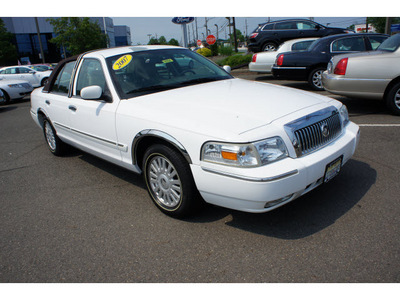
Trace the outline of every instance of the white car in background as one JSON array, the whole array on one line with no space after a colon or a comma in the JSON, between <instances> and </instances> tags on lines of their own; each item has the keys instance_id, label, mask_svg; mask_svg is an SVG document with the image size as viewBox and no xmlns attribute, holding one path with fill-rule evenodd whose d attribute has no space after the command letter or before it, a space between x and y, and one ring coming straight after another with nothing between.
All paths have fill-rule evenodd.
<instances>
[{"instance_id":1,"label":"white car in background","mask_svg":"<svg viewBox=\"0 0 400 300\"><path fill-rule=\"evenodd\" d=\"M66 143L144 176L148 191L153 201L163 213L176 217L182 217L196 211L203 198L205 202L246 212L266 212L292 201L333 178L354 153L359 139L359 127L349 120L346 107L334 99L276 85L238 79L206 58L185 48L168 46L128 46L88 52L78 57L72 57L60 63L54 71L46 87L33 90L31 97L31 114L35 122L43 131L49 150L56 155L62 155ZM135 195L129 195L135 203Z\"/></svg>"},{"instance_id":2,"label":"white car in background","mask_svg":"<svg viewBox=\"0 0 400 300\"><path fill-rule=\"evenodd\" d=\"M32 92L33 88L33 87L29 82L20 80L0 80L0 89L4 95L5 102L7 103L11 100L15 100L20 99L27 95L28 95Z\"/></svg>"},{"instance_id":3,"label":"white car in background","mask_svg":"<svg viewBox=\"0 0 400 300\"><path fill-rule=\"evenodd\" d=\"M299 51L305 51L311 44L314 41L319 38L315 38L309 37L311 38L304 38L289 40L285 42L275 51L261 52L253 54L252 61L249 65L249 71L264 73L271 73L271 66L275 63L277 55L284 52Z\"/></svg>"},{"instance_id":4,"label":"white car in background","mask_svg":"<svg viewBox=\"0 0 400 300\"><path fill-rule=\"evenodd\" d=\"M11 66L9 67L5 67L0 69L0 79L15 80L23 80L29 82L34 88L39 87L44 85L49 77L52 71L36 71L28 67L24 66Z\"/></svg>"}]
</instances>

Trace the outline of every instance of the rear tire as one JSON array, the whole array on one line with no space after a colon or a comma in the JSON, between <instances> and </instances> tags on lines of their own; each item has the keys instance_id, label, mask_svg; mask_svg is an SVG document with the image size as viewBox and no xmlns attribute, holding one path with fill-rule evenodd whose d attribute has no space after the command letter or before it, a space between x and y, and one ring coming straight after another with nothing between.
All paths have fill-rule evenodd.
<instances>
[{"instance_id":1,"label":"rear tire","mask_svg":"<svg viewBox=\"0 0 400 300\"><path fill-rule=\"evenodd\" d=\"M183 218L192 214L200 207L201 199L196 187L194 181L190 168L186 160L178 152L167 146L162 144L156 144L148 148L145 153L143 161L144 176L148 191L153 201L162 212L170 216L178 218Z\"/></svg>"},{"instance_id":2,"label":"rear tire","mask_svg":"<svg viewBox=\"0 0 400 300\"><path fill-rule=\"evenodd\" d=\"M45 118L43 121L43 130L45 139L49 149L51 153L57 156L62 156L65 152L67 145L62 141L58 137L54 128L49 120Z\"/></svg>"},{"instance_id":3,"label":"rear tire","mask_svg":"<svg viewBox=\"0 0 400 300\"><path fill-rule=\"evenodd\" d=\"M263 45L262 50L262 51L267 52L276 51L278 47L278 45L273 42L267 42L267 43Z\"/></svg>"},{"instance_id":4,"label":"rear tire","mask_svg":"<svg viewBox=\"0 0 400 300\"><path fill-rule=\"evenodd\" d=\"M322 82L322 73L327 69L320 67L313 70L312 71L309 76L308 81L309 85L311 86L313 90L319 91L323 91L324 89Z\"/></svg>"},{"instance_id":5,"label":"rear tire","mask_svg":"<svg viewBox=\"0 0 400 300\"><path fill-rule=\"evenodd\" d=\"M391 110L392 113L396 115L400 115L400 82L396 84L389 90L389 91L386 97L386 103L387 107Z\"/></svg>"}]
</instances>

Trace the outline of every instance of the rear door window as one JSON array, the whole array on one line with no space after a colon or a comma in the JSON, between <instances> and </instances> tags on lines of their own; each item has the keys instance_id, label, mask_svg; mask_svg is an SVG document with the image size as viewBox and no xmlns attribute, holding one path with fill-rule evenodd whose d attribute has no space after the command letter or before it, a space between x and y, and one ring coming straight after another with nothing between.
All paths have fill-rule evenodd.
<instances>
[{"instance_id":1,"label":"rear door window","mask_svg":"<svg viewBox=\"0 0 400 300\"><path fill-rule=\"evenodd\" d=\"M73 69L75 65L75 61L72 61L67 63L59 73L52 88L51 87L51 92L54 92L64 94L68 94L69 90L70 83L73 71Z\"/></svg>"},{"instance_id":2,"label":"rear door window","mask_svg":"<svg viewBox=\"0 0 400 300\"><path fill-rule=\"evenodd\" d=\"M332 53L339 52L349 52L366 51L366 49L363 37L348 37L350 38L345 38L334 41L331 45L331 51Z\"/></svg>"}]
</instances>

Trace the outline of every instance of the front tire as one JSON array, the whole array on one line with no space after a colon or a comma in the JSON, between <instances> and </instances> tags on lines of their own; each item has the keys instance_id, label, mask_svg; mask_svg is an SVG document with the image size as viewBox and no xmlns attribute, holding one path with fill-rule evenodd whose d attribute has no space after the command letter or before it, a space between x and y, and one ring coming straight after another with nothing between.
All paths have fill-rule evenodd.
<instances>
[{"instance_id":1,"label":"front tire","mask_svg":"<svg viewBox=\"0 0 400 300\"><path fill-rule=\"evenodd\" d=\"M309 85L311 86L313 90L319 91L323 91L324 89L322 82L322 74L326 69L320 67L313 70L312 71L309 76L308 81Z\"/></svg>"},{"instance_id":2,"label":"front tire","mask_svg":"<svg viewBox=\"0 0 400 300\"><path fill-rule=\"evenodd\" d=\"M66 144L59 139L54 128L48 119L45 118L43 121L43 130L45 139L47 143L48 147L52 154L59 156L63 155L65 153L66 145Z\"/></svg>"},{"instance_id":3,"label":"front tire","mask_svg":"<svg viewBox=\"0 0 400 300\"><path fill-rule=\"evenodd\" d=\"M153 201L162 212L172 217L181 218L185 217L195 212L201 202L199 194L195 185L191 171L187 162L178 152L167 146L162 144L157 144L148 148L144 156L143 164L145 181L147 186L148 191Z\"/></svg>"},{"instance_id":4,"label":"front tire","mask_svg":"<svg viewBox=\"0 0 400 300\"><path fill-rule=\"evenodd\" d=\"M400 115L400 82L396 84L389 90L389 91L386 97L386 103L387 107L391 110L392 113L396 115Z\"/></svg>"}]
</instances>

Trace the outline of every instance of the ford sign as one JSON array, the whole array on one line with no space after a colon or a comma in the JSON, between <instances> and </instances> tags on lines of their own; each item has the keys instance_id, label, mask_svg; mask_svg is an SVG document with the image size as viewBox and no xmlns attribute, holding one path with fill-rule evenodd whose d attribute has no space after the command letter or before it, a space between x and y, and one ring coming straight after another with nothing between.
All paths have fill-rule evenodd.
<instances>
[{"instance_id":1,"label":"ford sign","mask_svg":"<svg viewBox=\"0 0 400 300\"><path fill-rule=\"evenodd\" d=\"M186 24L190 23L194 21L194 17L174 17L172 20L173 23L178 24Z\"/></svg>"}]
</instances>

